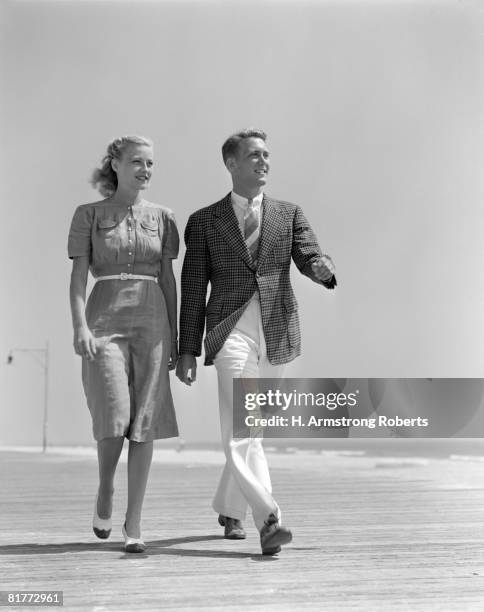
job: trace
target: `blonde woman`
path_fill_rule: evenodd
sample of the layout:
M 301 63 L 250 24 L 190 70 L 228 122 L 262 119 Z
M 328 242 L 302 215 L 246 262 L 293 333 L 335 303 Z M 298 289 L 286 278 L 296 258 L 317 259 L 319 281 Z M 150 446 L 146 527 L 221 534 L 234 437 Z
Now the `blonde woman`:
M 93 529 L 97 537 L 104 539 L 110 536 L 114 476 L 125 438 L 129 440 L 128 465 L 128 501 L 123 532 L 126 552 L 143 552 L 146 548 L 141 535 L 141 512 L 152 456 L 154 439 L 175 437 L 178 433 L 169 380 L 169 370 L 175 367 L 177 359 L 177 295 L 171 260 L 178 255 L 179 238 L 172 210 L 145 200 L 143 194 L 149 185 L 153 169 L 153 146 L 150 140 L 136 136 L 126 136 L 110 142 L 101 166 L 93 174 L 92 183 L 106 199 L 79 206 L 75 211 L 69 234 L 68 253 L 73 262 L 70 289 L 75 352 L 82 357 L 82 380 L 93 423 L 93 434 L 97 441 L 99 470 L 99 486 L 94 506 Z M 97 281 L 86 303 L 86 284 L 89 270 Z

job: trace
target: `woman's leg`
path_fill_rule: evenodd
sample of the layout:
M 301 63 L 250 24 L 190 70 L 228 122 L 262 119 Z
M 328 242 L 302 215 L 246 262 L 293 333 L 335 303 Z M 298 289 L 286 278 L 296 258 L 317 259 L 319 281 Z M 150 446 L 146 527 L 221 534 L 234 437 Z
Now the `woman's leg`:
M 128 464 L 128 504 L 126 514 L 126 531 L 129 537 L 134 538 L 141 538 L 141 533 L 140 526 L 142 507 L 153 453 L 153 442 L 141 442 L 129 441 Z
M 98 441 L 97 447 L 98 451 L 99 477 L 98 502 L 97 507 L 98 516 L 103 519 L 110 519 L 112 511 L 112 498 L 114 487 L 114 478 L 116 469 L 124 442 L 124 437 L 118 438 L 108 438 Z

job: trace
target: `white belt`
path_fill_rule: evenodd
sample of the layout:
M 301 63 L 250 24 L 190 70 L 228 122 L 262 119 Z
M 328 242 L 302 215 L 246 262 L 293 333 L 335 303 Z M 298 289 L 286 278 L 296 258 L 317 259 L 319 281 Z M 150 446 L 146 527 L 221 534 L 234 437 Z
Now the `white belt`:
M 114 280 L 112 279 L 121 280 L 144 280 L 157 281 L 157 278 L 153 276 L 127 273 L 120 273 L 122 274 L 112 275 L 100 276 L 96 278 L 96 282 L 102 280 Z

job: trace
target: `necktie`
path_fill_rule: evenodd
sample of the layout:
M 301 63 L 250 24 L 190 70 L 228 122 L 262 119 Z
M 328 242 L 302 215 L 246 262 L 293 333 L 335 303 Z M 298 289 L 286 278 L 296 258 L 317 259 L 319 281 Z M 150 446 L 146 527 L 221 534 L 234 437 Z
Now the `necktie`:
M 254 263 L 255 265 L 257 262 L 257 255 L 258 251 L 260 226 L 259 219 L 259 211 L 253 204 L 253 199 L 248 199 L 248 207 L 244 217 L 244 238 L 248 249 Z

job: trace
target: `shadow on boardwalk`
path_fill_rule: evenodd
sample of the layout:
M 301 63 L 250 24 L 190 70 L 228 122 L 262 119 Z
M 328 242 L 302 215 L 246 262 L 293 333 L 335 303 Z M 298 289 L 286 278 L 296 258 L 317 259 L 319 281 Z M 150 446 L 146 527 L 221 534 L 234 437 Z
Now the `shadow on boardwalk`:
M 163 540 L 146 540 L 147 548 L 146 553 L 136 555 L 137 559 L 157 555 L 192 556 L 196 557 L 242 559 L 246 558 L 257 559 L 260 555 L 255 555 L 248 553 L 207 550 L 201 548 L 193 549 L 170 549 L 171 546 L 190 544 L 208 541 L 224 541 L 224 536 L 192 536 L 181 538 L 175 538 Z M 132 558 L 132 555 L 124 553 L 123 546 L 118 542 L 94 543 L 78 542 L 58 544 L 46 544 L 28 543 L 15 545 L 0 546 L 0 555 L 53 555 L 83 553 L 87 552 L 94 553 L 121 553 L 127 558 Z M 264 560 L 270 561 L 272 559 L 264 556 Z

